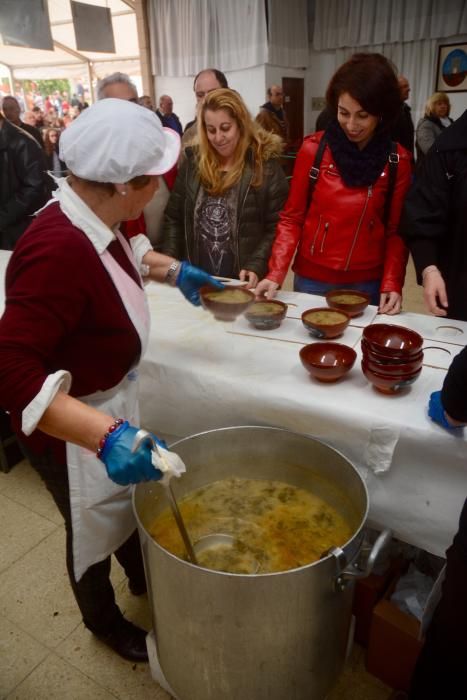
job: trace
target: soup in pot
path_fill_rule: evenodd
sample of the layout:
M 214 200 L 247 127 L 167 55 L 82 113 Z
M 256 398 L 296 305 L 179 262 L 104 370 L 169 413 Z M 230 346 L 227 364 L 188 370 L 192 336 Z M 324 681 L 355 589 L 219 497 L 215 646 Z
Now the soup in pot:
M 200 550 L 198 561 L 201 566 L 231 573 L 269 573 L 283 571 L 303 566 L 318 560 L 330 547 L 344 545 L 352 536 L 353 526 L 334 507 L 310 491 L 277 481 L 231 478 L 214 482 L 194 491 L 179 500 L 179 508 L 196 551 L 197 545 L 205 536 L 217 533 L 232 536 L 231 545 L 222 544 Z M 177 527 L 170 510 L 166 509 L 156 517 L 147 529 L 151 536 L 163 547 L 176 556 L 187 559 L 186 552 Z

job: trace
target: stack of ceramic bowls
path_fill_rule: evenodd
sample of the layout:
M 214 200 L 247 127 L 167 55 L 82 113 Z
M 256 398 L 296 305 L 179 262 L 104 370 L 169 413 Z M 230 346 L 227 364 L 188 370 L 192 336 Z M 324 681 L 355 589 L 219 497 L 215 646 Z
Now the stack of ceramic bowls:
M 416 381 L 422 371 L 423 355 L 423 338 L 413 330 L 390 324 L 374 324 L 366 327 L 363 332 L 361 344 L 362 348 L 362 370 L 367 379 L 380 391 L 384 393 L 394 393 Z

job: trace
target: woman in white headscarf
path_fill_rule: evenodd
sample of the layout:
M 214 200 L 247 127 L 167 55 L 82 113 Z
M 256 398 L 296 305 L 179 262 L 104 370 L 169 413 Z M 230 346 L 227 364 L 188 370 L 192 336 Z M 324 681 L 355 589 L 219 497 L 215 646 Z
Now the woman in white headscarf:
M 154 252 L 144 235 L 133 237 L 130 245 L 117 228 L 121 221 L 137 218 L 158 187 L 158 176 L 171 168 L 179 156 L 180 136 L 163 128 L 155 113 L 125 100 L 106 99 L 85 110 L 61 136 L 60 154 L 71 174 L 60 182 L 53 199 L 19 240 L 6 271 L 6 309 L 0 321 L 0 403 L 10 414 L 12 424 L 34 468 L 40 473 L 65 519 L 67 538 L 67 565 L 70 581 L 86 627 L 123 657 L 135 661 L 147 661 L 145 632 L 126 620 L 117 606 L 110 578 L 110 554 L 114 553 L 128 576 L 130 590 L 137 595 L 145 591 L 145 578 L 130 497 L 132 482 L 162 478 L 163 467 L 147 442 L 133 452 L 139 421 L 137 394 L 137 368 L 148 341 L 149 313 L 141 277 L 177 286 L 192 303 L 199 303 L 199 287 L 212 280 L 206 273 L 188 264 Z M 183 468 L 175 454 L 165 452 L 174 474 Z

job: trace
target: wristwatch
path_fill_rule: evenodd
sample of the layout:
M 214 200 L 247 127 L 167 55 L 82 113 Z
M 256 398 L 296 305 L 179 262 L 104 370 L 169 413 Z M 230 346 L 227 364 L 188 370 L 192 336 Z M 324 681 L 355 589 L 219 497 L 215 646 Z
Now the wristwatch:
M 166 273 L 165 282 L 171 286 L 176 286 L 176 282 L 180 265 L 180 261 L 173 261 L 170 265 Z

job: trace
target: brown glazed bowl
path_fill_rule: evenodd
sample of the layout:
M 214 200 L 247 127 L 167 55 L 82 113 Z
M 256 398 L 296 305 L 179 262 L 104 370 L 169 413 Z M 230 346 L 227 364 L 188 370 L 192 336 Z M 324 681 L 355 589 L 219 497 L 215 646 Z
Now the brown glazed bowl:
M 374 359 L 373 355 L 369 354 L 364 354 L 363 359 L 370 370 L 388 376 L 399 376 L 407 374 L 411 374 L 417 371 L 421 368 L 423 361 L 423 352 L 421 356 L 422 357 L 402 363 L 394 363 L 388 362 L 382 363 Z
M 421 360 L 423 361 L 423 349 L 417 352 L 407 356 L 394 357 L 387 354 L 383 351 L 379 352 L 371 348 L 367 341 L 362 337 L 361 343 L 362 353 L 365 357 L 369 357 L 374 361 L 384 365 L 390 364 L 391 365 L 402 365 L 408 362 L 415 362 Z
M 390 394 L 394 394 L 416 381 L 420 375 L 422 370 L 422 367 L 415 372 L 396 376 L 388 376 L 372 371 L 364 360 L 361 361 L 362 371 L 365 376 L 373 385 L 376 389 L 382 393 Z
M 244 314 L 247 320 L 256 328 L 262 330 L 270 330 L 278 328 L 281 324 L 286 315 L 288 307 L 285 303 L 278 300 L 265 300 L 256 301 L 248 307 Z
M 330 339 L 335 338 L 341 335 L 347 327 L 350 321 L 350 317 L 346 312 L 326 307 L 318 307 L 304 311 L 301 316 L 302 322 L 305 327 L 310 333 L 314 337 L 325 339 Z
M 343 311 L 349 314 L 351 318 L 361 315 L 370 303 L 371 296 L 367 293 L 356 290 L 337 289 L 328 291 L 325 296 L 329 307 Z
M 305 369 L 307 369 L 311 376 L 322 382 L 335 382 L 347 373 L 353 367 L 356 357 L 356 352 L 350 347 L 341 343 L 317 342 L 302 347 L 300 351 L 300 359 Z
M 389 358 L 401 358 L 408 359 L 420 352 L 423 345 L 423 339 L 419 334 L 412 330 L 404 327 L 391 324 L 373 324 L 365 327 L 362 336 L 366 343 L 369 349 L 386 356 Z
M 241 314 L 253 303 L 255 298 L 254 293 L 241 287 L 227 287 L 223 289 L 219 289 L 211 285 L 206 285 L 200 288 L 200 294 L 201 302 L 204 308 L 213 314 L 216 319 L 222 321 L 233 321 Z

